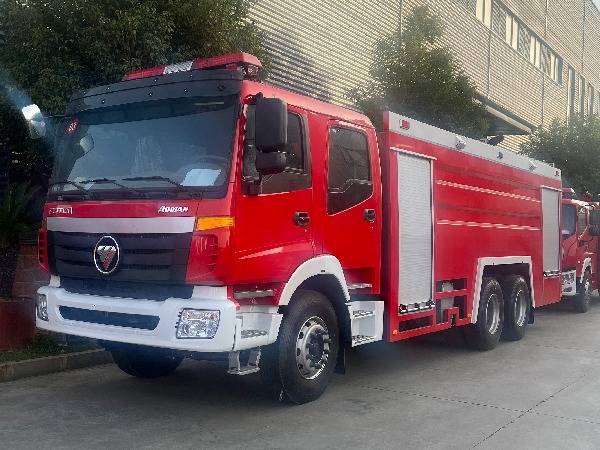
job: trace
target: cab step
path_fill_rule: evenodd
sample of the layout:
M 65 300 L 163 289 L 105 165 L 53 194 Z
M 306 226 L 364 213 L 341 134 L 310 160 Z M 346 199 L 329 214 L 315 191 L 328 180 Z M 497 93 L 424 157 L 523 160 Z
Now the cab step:
M 382 301 L 355 301 L 346 303 L 348 308 L 351 322 L 351 345 L 352 347 L 378 341 L 382 339 L 383 331 L 383 314 L 384 306 Z
M 260 348 L 256 348 L 251 350 L 247 365 L 242 366 L 240 362 L 240 351 L 233 351 L 229 353 L 229 369 L 227 373 L 237 375 L 245 375 L 257 372 L 260 370 L 258 365 L 260 360 L 261 350 Z

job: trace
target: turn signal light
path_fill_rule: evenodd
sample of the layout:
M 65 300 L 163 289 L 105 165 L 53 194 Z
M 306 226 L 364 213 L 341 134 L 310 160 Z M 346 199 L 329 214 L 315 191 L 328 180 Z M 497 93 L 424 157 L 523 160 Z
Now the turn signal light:
M 234 226 L 234 218 L 226 216 L 215 216 L 213 217 L 197 217 L 196 222 L 195 231 L 202 231 L 214 229 L 219 228 L 229 228 Z

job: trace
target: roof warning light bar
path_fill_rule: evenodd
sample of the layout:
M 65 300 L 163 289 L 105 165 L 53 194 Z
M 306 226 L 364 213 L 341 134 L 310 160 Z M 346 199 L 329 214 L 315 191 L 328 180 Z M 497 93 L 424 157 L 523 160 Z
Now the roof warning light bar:
M 262 64 L 257 57 L 243 52 L 237 52 L 224 55 L 167 65 L 133 71 L 124 75 L 122 81 L 159 76 L 165 75 L 178 72 L 196 70 L 212 70 L 216 69 L 239 70 L 243 71 L 245 79 L 257 81 L 262 68 Z

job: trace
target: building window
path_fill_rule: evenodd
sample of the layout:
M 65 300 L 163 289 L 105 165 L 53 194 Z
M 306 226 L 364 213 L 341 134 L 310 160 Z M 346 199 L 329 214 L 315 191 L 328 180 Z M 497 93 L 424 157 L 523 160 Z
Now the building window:
M 473 14 L 476 14 L 477 6 L 477 0 L 456 0 L 456 2 L 468 10 Z
M 507 40 L 507 36 L 509 36 L 508 30 L 508 26 L 507 15 L 504 9 L 495 2 L 494 1 L 492 11 L 492 31 L 499 36 L 502 40 Z
M 491 24 L 492 8 L 491 6 L 492 2 L 491 0 L 477 0 L 476 9 L 476 14 L 477 18 L 489 28 L 491 28 Z
M 535 36 L 531 36 L 530 41 L 530 54 L 529 56 L 530 62 L 538 68 L 541 68 L 541 42 Z
M 528 58 L 530 53 L 530 49 L 531 39 L 529 31 L 523 26 L 519 26 L 518 29 L 518 39 L 516 48 L 513 46 L 520 54 L 526 58 Z
M 595 91 L 594 87 L 590 84 L 588 86 L 588 102 L 589 100 L 588 106 L 589 110 L 588 114 L 592 116 L 595 112 Z
M 585 90 L 586 82 L 584 77 L 580 75 L 579 90 L 580 99 L 579 112 L 582 117 L 586 116 L 585 115 L 585 104 L 586 94 Z
M 505 39 L 506 43 L 516 50 L 518 49 L 518 41 L 521 28 L 518 23 L 513 17 L 506 13 L 506 35 Z
M 568 103 L 567 118 L 569 119 L 573 117 L 575 113 L 575 71 L 573 67 L 569 66 L 568 73 Z
M 551 76 L 552 75 L 551 56 L 551 52 L 548 47 L 544 46 L 546 45 L 541 45 L 541 69 L 547 76 Z

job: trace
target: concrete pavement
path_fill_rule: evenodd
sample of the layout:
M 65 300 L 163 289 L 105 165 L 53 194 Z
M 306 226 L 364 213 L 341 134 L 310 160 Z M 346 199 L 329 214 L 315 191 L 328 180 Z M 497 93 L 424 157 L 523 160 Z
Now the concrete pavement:
M 535 323 L 521 342 L 500 344 L 494 351 L 482 353 L 463 348 L 454 334 L 434 335 L 393 344 L 380 343 L 349 350 L 346 376 L 336 375 L 322 399 L 300 407 L 277 403 L 259 394 L 256 376 L 239 377 L 225 375 L 227 364 L 187 361 L 170 377 L 156 380 L 136 380 L 122 373 L 113 364 L 8 382 L 0 384 L 0 449 L 178 449 L 321 448 L 372 449 L 395 448 L 426 449 L 598 449 L 600 444 L 600 303 L 597 299 L 588 313 L 583 315 L 572 312 L 568 303 L 537 310 Z

